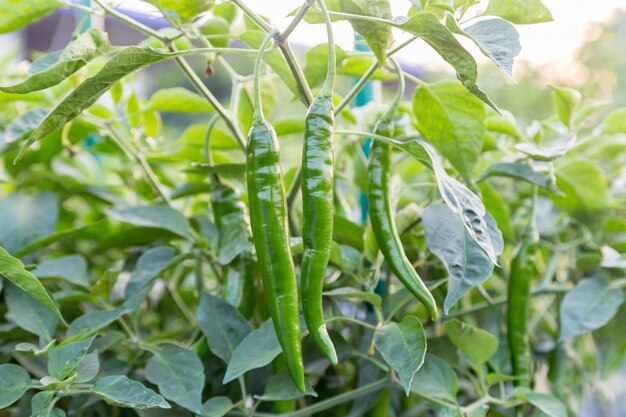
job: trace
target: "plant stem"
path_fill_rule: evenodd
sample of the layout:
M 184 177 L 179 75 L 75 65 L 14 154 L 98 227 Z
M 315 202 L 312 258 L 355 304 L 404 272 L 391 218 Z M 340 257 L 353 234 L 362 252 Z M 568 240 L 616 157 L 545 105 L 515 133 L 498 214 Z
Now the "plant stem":
M 154 37 L 165 43 L 169 40 L 164 36 L 164 35 L 145 25 L 135 20 L 124 14 L 119 12 L 112 7 L 106 3 L 106 0 L 92 0 L 96 3 L 107 13 L 121 21 L 138 30 L 149 36 Z
M 376 330 L 376 326 L 362 321 L 360 320 L 349 317 L 341 316 L 336 316 L 326 320 L 326 323 L 332 323 L 330 322 L 340 321 L 352 323 L 372 330 Z
M 368 69 L 358 81 L 351 89 L 342 99 L 335 109 L 335 115 L 338 115 L 352 100 L 359 92 L 369 80 L 378 68 L 378 62 L 374 62 Z
M 114 141 L 130 158 L 135 160 L 140 166 L 151 184 L 166 204 L 171 205 L 171 201 L 155 173 L 154 172 L 142 153 L 136 151 L 126 144 L 124 139 L 110 123 L 106 123 L 105 126 Z
M 280 33 L 280 38 L 285 41 L 297 26 L 304 18 L 309 10 L 314 4 L 315 0 L 306 0 L 302 6 L 298 10 L 296 14 L 286 29 Z
M 220 116 L 224 121 L 237 140 L 239 147 L 243 150 L 245 150 L 245 140 L 242 134 L 228 114 L 226 110 L 206 86 L 193 70 L 184 58 L 180 57 L 176 57 L 175 60 L 188 79 L 194 86 L 209 102 L 215 109 Z M 174 52 L 177 49 L 170 45 L 169 49 Z

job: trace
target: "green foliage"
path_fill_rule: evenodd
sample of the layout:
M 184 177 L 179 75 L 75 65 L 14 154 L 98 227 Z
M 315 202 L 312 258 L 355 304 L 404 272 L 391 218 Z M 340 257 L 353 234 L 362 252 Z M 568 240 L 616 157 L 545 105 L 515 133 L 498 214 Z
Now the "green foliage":
M 338 87 L 335 91 L 334 193 L 330 255 L 323 290 L 323 317 L 340 362 L 334 367 L 316 348 L 304 322 L 300 325 L 305 374 L 303 387 L 292 380 L 279 338 L 267 309 L 272 293 L 260 285 L 258 253 L 251 236 L 249 200 L 258 196 L 246 187 L 246 171 L 245 136 L 252 123 L 257 92 L 278 138 L 275 166 L 282 165 L 286 200 L 290 239 L 284 239 L 299 276 L 303 253 L 300 157 L 306 106 L 326 77 L 329 47 L 325 42 L 305 51 L 302 68 L 285 33 L 276 33 L 262 57 L 259 88 L 255 94 L 249 67 L 273 24 L 240 0 L 216 3 L 212 0 L 150 1 L 172 26 L 156 32 L 101 0 L 85 11 L 117 17 L 147 37 L 137 45 L 111 47 L 106 33 L 92 28 L 74 37 L 63 49 L 33 60 L 29 69 L 7 64 L 0 75 L 0 405 L 0 414 L 51 417 L 102 415 L 170 416 L 295 415 L 503 417 L 576 415 L 581 399 L 621 368 L 626 356 L 626 340 L 620 327 L 625 313 L 626 225 L 624 183 L 624 108 L 610 108 L 565 85 L 553 85 L 540 94 L 521 81 L 525 92 L 514 99 L 534 106 L 522 115 L 505 103 L 496 84 L 480 80 L 494 100 L 478 87 L 479 68 L 465 41 L 474 42 L 503 78 L 511 77 L 520 46 L 516 25 L 551 21 L 552 15 L 540 1 L 489 1 L 482 19 L 467 21 L 468 15 L 486 8 L 473 0 L 412 1 L 406 16 L 393 16 L 389 1 L 328 0 L 329 21 L 347 21 L 362 36 L 372 52 L 335 49 Z M 363 204 L 368 188 L 365 140 L 372 138 L 393 148 L 388 191 L 403 252 L 445 314 L 433 321 L 425 306 L 404 288 L 381 253 Z M 362 109 L 349 109 L 354 79 L 397 81 L 390 58 L 408 37 L 424 40 L 457 75 L 431 83 L 406 74 L 409 94 L 401 94 L 389 137 L 372 133 L 388 103 L 374 103 Z M 504 307 L 512 300 L 523 307 L 526 298 L 508 298 L 512 260 L 529 224 L 535 224 L 539 242 L 528 250 L 530 289 L 524 329 L 508 328 Z M 20 29 L 67 4 L 55 2 L 0 0 L 0 34 Z M 145 90 L 133 83 L 137 72 L 162 62 L 161 88 Z M 522 376 L 512 371 L 512 352 L 524 348 L 530 364 L 530 388 L 517 387 Z M 203 80 L 187 62 L 187 55 L 202 55 L 206 74 L 233 83 L 229 101 L 221 84 Z M 291 15 L 315 25 L 327 22 L 317 2 L 308 2 Z M 174 72 L 192 82 L 184 87 L 168 80 Z M 224 208 L 215 203 L 221 193 L 228 193 Z M 409 34 L 394 41 L 395 28 Z

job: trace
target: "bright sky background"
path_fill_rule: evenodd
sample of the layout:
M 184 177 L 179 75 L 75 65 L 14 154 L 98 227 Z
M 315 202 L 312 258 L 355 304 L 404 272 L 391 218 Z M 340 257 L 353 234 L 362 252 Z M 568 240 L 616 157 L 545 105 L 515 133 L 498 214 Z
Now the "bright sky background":
M 522 50 L 518 58 L 526 60 L 533 65 L 542 65 L 550 63 L 566 63 L 587 34 L 590 23 L 606 20 L 617 8 L 626 9 L 626 0 L 543 0 L 544 4 L 551 10 L 554 20 L 553 22 L 530 25 L 518 25 Z M 245 2 L 254 10 L 269 17 L 280 29 L 286 27 L 291 18 L 286 16 L 302 3 L 300 1 L 288 0 L 249 0 Z M 401 61 L 434 69 L 449 67 L 436 53 L 420 40 L 403 50 L 397 55 Z M 293 33 L 290 38 L 292 42 L 311 46 L 326 41 L 324 25 L 309 25 L 303 22 Z M 336 43 L 343 48 L 349 50 L 353 48 L 353 31 L 348 22 L 334 22 Z M 405 15 L 410 6 L 409 0 L 391 0 L 392 8 L 394 16 Z M 463 41 L 480 63 L 486 61 L 474 46 Z M 140 2 L 136 0 L 126 0 L 121 2 L 122 6 L 135 8 Z M 478 7 L 482 9 L 486 7 L 488 1 L 484 0 Z M 398 39 L 404 39 L 399 30 L 394 37 Z

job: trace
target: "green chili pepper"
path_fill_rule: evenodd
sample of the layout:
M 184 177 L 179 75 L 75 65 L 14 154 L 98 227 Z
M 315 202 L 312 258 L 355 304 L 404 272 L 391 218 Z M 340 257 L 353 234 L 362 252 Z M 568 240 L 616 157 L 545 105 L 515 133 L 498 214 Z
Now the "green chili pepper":
M 264 119 L 260 95 L 259 76 L 263 51 L 275 32 L 271 31 L 261 45 L 256 61 L 254 82 L 255 100 L 255 110 L 246 148 L 247 183 L 252 234 L 268 308 L 284 355 L 286 367 L 298 389 L 304 393 L 305 388 L 301 341 L 297 283 L 294 264 L 291 255 L 286 203 L 280 161 L 279 147 L 274 128 Z
M 438 315 L 436 303 L 432 295 L 419 276 L 406 256 L 396 226 L 389 190 L 391 171 L 392 149 L 389 143 L 373 139 L 370 151 L 370 160 L 368 168 L 369 184 L 368 200 L 370 221 L 373 233 L 380 249 L 391 269 L 406 288 L 426 306 L 435 321 Z M 403 95 L 404 89 L 404 79 L 397 62 L 393 61 L 399 76 L 399 86 L 398 93 L 392 105 L 376 126 L 375 133 L 383 136 L 392 137 L 394 132 L 394 126 L 392 120 L 393 114 Z
M 529 222 L 524 232 L 511 263 L 508 291 L 508 307 L 507 316 L 508 338 L 513 374 L 517 377 L 514 381 L 515 386 L 529 387 L 531 383 L 531 367 L 530 348 L 527 331 L 528 311 L 532 278 L 535 272 L 534 261 L 534 254 L 537 248 L 538 238 L 535 222 L 536 188 Z
M 337 365 L 337 356 L 324 321 L 322 295 L 326 269 L 330 255 L 333 233 L 334 191 L 333 154 L 334 132 L 334 108 L 332 98 L 335 74 L 335 55 L 332 31 L 329 19 L 327 25 L 328 42 L 329 48 L 327 77 L 320 93 L 312 102 L 305 119 L 305 126 L 302 161 L 303 245 L 304 249 L 301 267 L 301 294 L 305 323 L 316 345 L 332 364 Z M 318 2 L 323 12 L 327 13 L 322 1 Z

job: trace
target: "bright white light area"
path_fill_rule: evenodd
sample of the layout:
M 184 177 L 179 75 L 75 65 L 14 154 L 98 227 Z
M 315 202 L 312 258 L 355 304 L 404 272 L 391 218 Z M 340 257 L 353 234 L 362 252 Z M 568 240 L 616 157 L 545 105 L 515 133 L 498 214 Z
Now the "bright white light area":
M 605 21 L 618 8 L 626 9 L 626 0 L 542 0 L 550 10 L 554 18 L 553 22 L 530 25 L 517 25 L 522 46 L 522 50 L 518 58 L 529 61 L 533 65 L 541 65 L 558 62 L 568 61 L 587 35 L 590 23 Z M 249 0 L 245 3 L 255 11 L 269 17 L 278 28 L 285 28 L 292 19 L 287 15 L 302 3 L 292 0 Z M 428 68 L 447 68 L 447 64 L 423 42 L 419 41 L 402 50 L 397 56 L 406 63 L 418 64 Z M 291 41 L 297 44 L 312 46 L 326 41 L 324 25 L 309 25 L 303 21 L 290 36 Z M 353 31 L 348 22 L 335 22 L 334 27 L 336 44 L 349 51 L 353 48 Z M 394 16 L 406 15 L 411 5 L 408 0 L 391 0 L 392 9 Z M 116 3 L 125 8 L 144 9 L 146 4 L 136 0 L 126 0 Z M 472 18 L 472 14 L 485 9 L 488 1 L 484 0 L 474 9 L 470 10 L 464 19 Z M 487 61 L 475 48 L 468 46 L 479 62 Z M 395 40 L 407 38 L 399 31 L 394 31 Z

